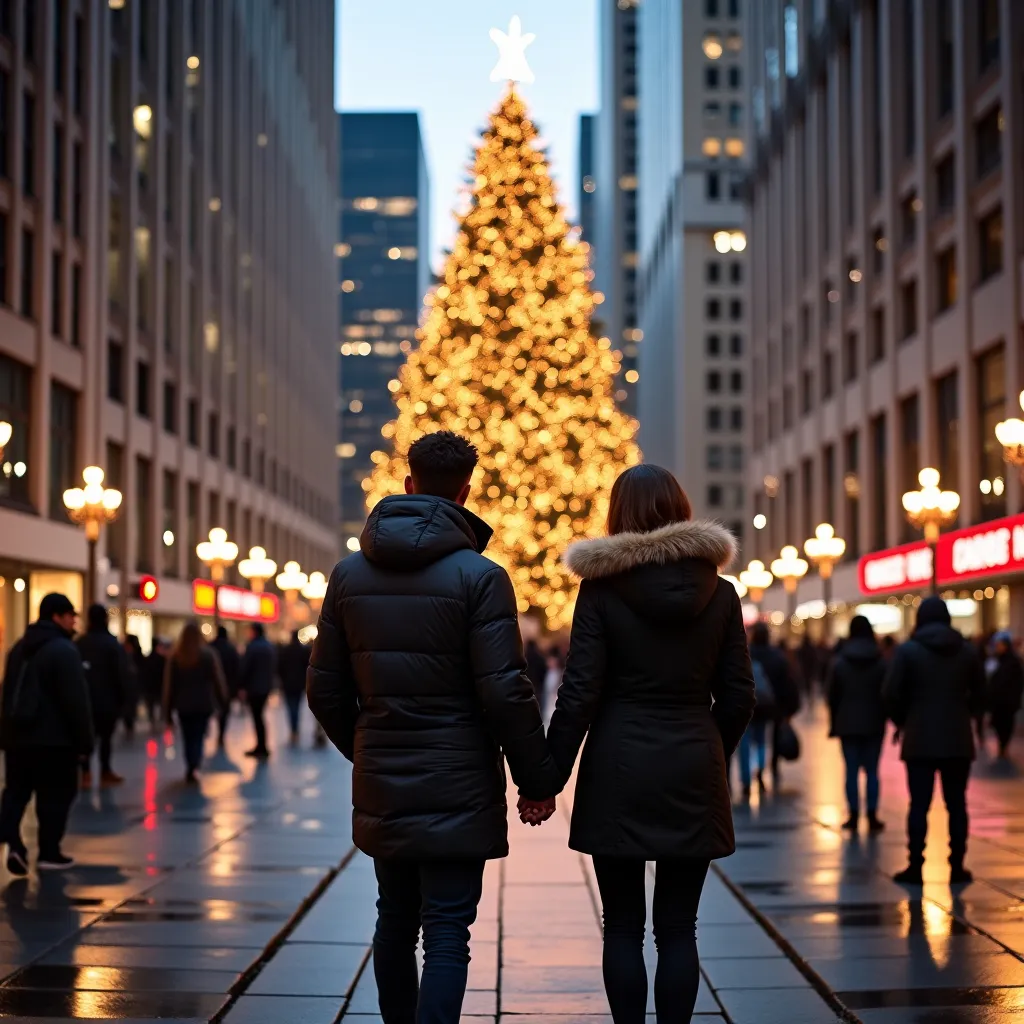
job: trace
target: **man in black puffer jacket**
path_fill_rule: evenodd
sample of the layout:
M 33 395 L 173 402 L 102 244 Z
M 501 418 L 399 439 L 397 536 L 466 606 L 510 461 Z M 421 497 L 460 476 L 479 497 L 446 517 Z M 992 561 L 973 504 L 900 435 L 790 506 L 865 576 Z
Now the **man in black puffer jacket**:
M 335 566 L 324 601 L 307 678 L 308 705 L 333 743 L 352 761 L 355 845 L 374 859 L 380 895 L 373 957 L 382 1017 L 386 1022 L 425 1020 L 458 1024 L 467 979 L 469 929 L 476 917 L 485 860 L 508 856 L 504 755 L 524 798 L 552 803 L 562 783 L 547 748 L 539 709 L 526 669 L 512 584 L 505 570 L 481 555 L 492 531 L 464 507 L 477 457 L 476 449 L 457 434 L 439 431 L 417 441 L 410 449 L 406 495 L 386 498 L 372 511 L 361 538 L 361 550 Z M 414 949 L 423 924 L 425 961 L 419 993 Z
M 918 610 L 916 627 L 910 639 L 896 650 L 885 684 L 884 697 L 889 716 L 902 734 L 902 758 L 906 764 L 910 802 L 908 817 L 909 867 L 895 876 L 898 882 L 921 885 L 927 829 L 927 817 L 933 793 L 935 773 L 939 773 L 949 819 L 951 884 L 970 882 L 972 875 L 963 867 L 968 833 L 966 791 L 975 750 L 972 722 L 985 709 L 985 678 L 982 662 L 973 645 L 951 626 L 950 614 L 944 600 L 935 596 L 924 599 Z

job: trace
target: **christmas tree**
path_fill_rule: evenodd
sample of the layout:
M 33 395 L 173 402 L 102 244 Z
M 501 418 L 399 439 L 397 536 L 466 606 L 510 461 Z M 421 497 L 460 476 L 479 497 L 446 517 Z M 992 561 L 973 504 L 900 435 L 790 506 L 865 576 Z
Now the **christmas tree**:
M 398 411 L 397 419 L 383 428 L 384 437 L 393 440 L 393 453 L 374 452 L 375 471 L 364 483 L 370 507 L 385 496 L 402 490 L 408 446 L 425 433 L 445 428 L 469 437 L 481 453 L 470 506 L 496 530 L 486 554 L 509 569 L 522 612 L 539 611 L 550 629 L 563 628 L 571 619 L 576 583 L 558 563 L 570 542 L 603 530 L 610 488 L 619 472 L 639 461 L 634 422 L 617 410 L 612 384 L 619 367 L 619 353 L 592 329 L 592 314 L 601 297 L 589 288 L 588 249 L 571 230 L 556 199 L 547 163 L 521 97 L 511 85 L 484 131 L 472 166 L 471 197 L 444 269 L 443 282 L 425 299 L 428 308 L 417 346 L 392 386 Z

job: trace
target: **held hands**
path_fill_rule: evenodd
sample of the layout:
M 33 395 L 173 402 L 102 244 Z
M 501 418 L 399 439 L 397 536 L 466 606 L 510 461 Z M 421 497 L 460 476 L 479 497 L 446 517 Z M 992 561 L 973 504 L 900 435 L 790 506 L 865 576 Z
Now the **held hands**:
M 518 809 L 522 823 L 537 826 L 548 820 L 554 814 L 556 807 L 555 797 L 540 802 L 532 801 L 520 796 L 518 803 Z

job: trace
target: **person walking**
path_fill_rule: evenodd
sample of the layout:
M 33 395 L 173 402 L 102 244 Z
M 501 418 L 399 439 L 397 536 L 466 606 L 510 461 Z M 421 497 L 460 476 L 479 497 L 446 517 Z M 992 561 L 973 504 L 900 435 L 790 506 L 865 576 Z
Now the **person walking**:
M 160 712 L 162 706 L 164 675 L 167 659 L 170 648 L 166 640 L 161 637 L 155 637 L 149 655 L 145 657 L 141 673 L 142 677 L 142 693 L 151 733 L 156 733 L 159 724 Z
M 936 773 L 940 776 L 949 822 L 950 844 L 950 880 L 953 884 L 970 882 L 973 876 L 964 866 L 968 833 L 966 790 L 975 750 L 972 723 L 985 701 L 985 673 L 978 652 L 952 625 L 949 611 L 943 599 L 933 595 L 920 602 L 914 633 L 894 654 L 883 689 L 887 711 L 902 737 L 902 758 L 906 764 L 910 804 L 907 821 L 909 866 L 894 877 L 898 883 L 921 885 L 928 816 Z
M 279 661 L 279 672 L 290 725 L 290 742 L 293 747 L 298 745 L 300 737 L 299 725 L 301 708 L 305 700 L 306 675 L 310 658 L 310 647 L 300 641 L 298 631 L 293 631 L 290 642 L 282 648 Z
M 262 623 L 252 623 L 249 627 L 249 641 L 241 661 L 239 675 L 240 692 L 248 703 L 252 717 L 256 738 L 255 747 L 245 752 L 246 756 L 265 761 L 270 755 L 266 738 L 265 707 L 273 687 L 276 670 L 277 653 L 273 644 L 266 638 Z
M 118 721 L 124 714 L 131 686 L 129 677 L 131 670 L 126 649 L 110 631 L 107 610 L 102 604 L 94 604 L 88 608 L 86 632 L 78 639 L 77 644 L 88 684 L 94 729 L 97 737 L 100 783 L 104 787 L 120 785 L 125 780 L 112 769 L 112 737 Z M 82 763 L 82 788 L 92 790 L 91 754 Z
M 162 700 L 164 722 L 170 723 L 172 712 L 176 714 L 182 735 L 186 767 L 185 782 L 193 785 L 198 781 L 196 773 L 201 764 L 204 744 L 210 718 L 227 701 L 228 693 L 220 661 L 215 652 L 204 643 L 198 623 L 189 622 L 183 628 L 166 664 Z
M 561 783 L 546 745 L 540 712 L 526 669 L 514 591 L 506 570 L 481 555 L 492 533 L 488 525 L 464 507 L 478 455 L 474 445 L 449 430 L 424 435 L 410 447 L 406 494 L 387 497 L 375 506 L 360 537 L 360 550 L 334 567 L 323 604 L 307 680 L 308 704 L 333 744 L 352 762 L 353 841 L 373 859 L 379 894 L 373 960 L 383 1024 L 458 1024 L 467 984 L 470 928 L 476 918 L 486 860 L 508 856 L 506 786 L 502 754 L 521 793 L 542 803 L 542 816 L 551 815 Z M 423 930 L 423 976 L 418 980 L 416 948 Z
M 237 649 L 229 637 L 225 626 L 219 626 L 211 646 L 219 658 L 227 687 L 227 699 L 218 714 L 218 748 L 224 750 L 226 729 L 232 703 L 239 695 L 241 659 Z
M 777 791 L 780 784 L 778 738 L 780 726 L 789 721 L 801 707 L 799 689 L 786 652 L 772 645 L 769 627 L 766 622 L 760 621 L 755 623 L 750 632 L 749 654 L 752 661 L 758 663 L 768 679 L 773 697 L 768 716 L 768 725 L 771 731 L 771 762 L 773 786 Z M 763 786 L 760 772 L 757 780 Z
M 740 740 L 736 755 L 738 759 L 743 798 L 749 799 L 754 779 L 762 793 L 765 789 L 764 774 L 767 761 L 767 730 L 775 715 L 775 701 L 774 690 L 765 670 L 759 661 L 752 660 L 752 672 L 755 689 L 755 706 L 752 717 Z M 752 776 L 751 756 L 756 759 L 756 775 Z
M 987 681 L 987 705 L 990 721 L 997 737 L 1000 758 L 1007 759 L 1009 747 L 1024 694 L 1024 664 L 1014 650 L 1011 634 L 1006 630 L 996 632 L 992 638 L 991 646 L 993 665 Z
M 860 814 L 859 777 L 862 770 L 866 778 L 866 807 L 869 832 L 881 832 L 885 826 L 878 816 L 879 786 L 878 768 L 887 720 L 882 693 L 886 672 L 886 665 L 869 620 L 858 614 L 850 622 L 848 639 L 831 665 L 826 689 L 830 715 L 830 736 L 840 738 L 846 771 L 846 792 L 849 815 L 842 827 L 849 831 L 857 831 Z
M 22 877 L 28 873 L 28 852 L 21 835 L 21 822 L 30 799 L 35 795 L 39 851 L 37 866 L 40 871 L 63 870 L 75 862 L 61 851 L 69 811 L 76 793 L 80 759 L 90 755 L 95 744 L 88 688 L 81 658 L 72 640 L 77 614 L 66 594 L 50 593 L 41 600 L 38 620 L 30 626 L 8 654 L 0 708 L 0 744 L 5 754 L 5 783 L 0 803 L 0 842 L 7 844 L 7 871 Z
M 646 862 L 657 861 L 652 928 L 659 953 L 653 993 L 659 1021 L 689 1021 L 697 996 L 699 969 L 695 933 L 698 904 L 710 861 L 734 853 L 735 843 L 727 776 L 727 763 L 749 721 L 755 705 L 754 684 L 739 599 L 733 586 L 717 574 L 736 556 L 736 542 L 725 528 L 711 521 L 692 520 L 690 502 L 672 473 L 651 464 L 625 470 L 612 488 L 607 537 L 576 543 L 565 553 L 564 564 L 581 579 L 565 670 L 548 734 L 548 745 L 565 783 L 586 737 L 576 788 L 569 843 L 573 850 L 592 855 L 604 913 L 604 981 L 614 1024 L 644 1024 L 648 998 L 648 979 L 644 958 Z M 523 800 L 524 820 L 530 820 L 531 804 Z

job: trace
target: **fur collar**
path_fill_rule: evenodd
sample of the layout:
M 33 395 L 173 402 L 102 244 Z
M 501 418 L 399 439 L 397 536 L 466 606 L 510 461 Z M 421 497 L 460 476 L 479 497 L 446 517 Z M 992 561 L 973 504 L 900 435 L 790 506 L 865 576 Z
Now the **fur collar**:
M 562 559 L 571 572 L 584 579 L 600 578 L 615 575 L 644 564 L 667 564 L 690 558 L 701 559 L 712 563 L 720 570 L 728 568 L 737 553 L 736 540 L 725 527 L 711 520 L 693 520 L 671 524 L 648 533 L 625 533 L 577 542 L 569 547 Z

